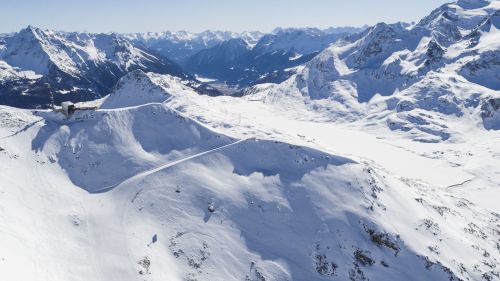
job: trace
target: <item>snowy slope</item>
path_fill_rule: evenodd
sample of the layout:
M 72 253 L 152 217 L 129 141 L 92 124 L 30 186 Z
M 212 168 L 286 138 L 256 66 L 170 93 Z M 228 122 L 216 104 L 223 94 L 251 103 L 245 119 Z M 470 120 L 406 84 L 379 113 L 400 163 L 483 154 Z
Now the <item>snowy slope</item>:
M 0 80 L 14 80 L 27 79 L 36 80 L 36 79 L 41 77 L 41 75 L 37 75 L 35 72 L 31 71 L 21 71 L 17 70 L 3 61 L 0 61 Z
M 0 145 L 1 185 L 0 271 L 6 279 L 33 280 L 323 280 L 328 279 L 351 280 L 494 280 L 498 274 L 498 208 L 483 202 L 486 192 L 499 192 L 487 180 L 499 179 L 492 168 L 500 162 L 498 153 L 484 154 L 498 149 L 494 136 L 482 131 L 481 146 L 444 144 L 433 148 L 446 154 L 432 152 L 432 148 L 396 139 L 390 144 L 372 135 L 331 122 L 317 122 L 321 114 L 289 110 L 272 105 L 234 98 L 201 96 L 170 76 L 162 76 L 135 71 L 121 80 L 114 93 L 105 98 L 100 110 L 79 112 L 70 120 L 49 111 L 35 112 L 7 107 L 1 107 Z M 464 166 L 454 166 L 457 154 L 467 157 Z M 412 167 L 405 169 L 398 161 L 411 161 Z M 475 191 L 476 197 L 464 197 L 466 191 Z M 492 186 L 484 191 L 475 190 L 481 185 Z M 200 121 L 218 130 L 210 129 Z
M 365 119 L 372 125 L 376 123 L 394 130 L 406 132 L 414 139 L 426 142 L 445 140 L 453 135 L 449 124 L 459 117 L 468 125 L 459 127 L 457 131 L 466 132 L 467 128 L 478 124 L 486 128 L 494 128 L 490 119 L 496 119 L 496 109 L 484 105 L 497 99 L 500 79 L 498 65 L 499 46 L 498 19 L 499 1 L 468 2 L 461 1 L 441 6 L 414 26 L 380 23 L 359 34 L 351 36 L 332 45 L 306 64 L 298 73 L 279 85 L 272 86 L 261 92 L 256 89 L 249 89 L 246 93 L 253 93 L 254 98 L 277 104 L 287 101 L 325 112 L 333 120 L 344 120 L 349 121 Z
M 103 96 L 109 92 L 120 77 L 128 72 L 136 69 L 174 75 L 186 79 L 195 79 L 187 74 L 175 63 L 165 58 L 151 54 L 134 46 L 129 42 L 115 34 L 66 33 L 40 29 L 30 26 L 4 39 L 4 43 L 0 49 L 0 61 L 3 69 L 9 69 L 9 75 L 1 75 L 0 92 L 0 103 L 27 108 L 50 105 L 53 100 L 57 103 L 67 100 L 78 101 L 91 100 Z M 26 75 L 32 71 L 36 75 Z
M 251 84 L 261 81 L 265 78 L 270 81 L 281 81 L 289 75 L 286 69 L 304 62 L 312 58 L 313 54 L 298 54 L 294 48 L 304 49 L 308 46 L 314 50 L 323 48 L 340 34 L 323 32 L 311 29 L 283 30 L 275 34 L 267 36 L 265 42 L 273 41 L 274 47 L 267 47 L 266 52 L 249 52 L 252 46 L 259 45 L 262 50 L 262 43 L 258 43 L 263 34 L 256 32 L 233 33 L 229 32 L 207 31 L 197 34 L 182 32 L 171 32 L 121 35 L 117 34 L 96 34 L 72 32 L 58 32 L 29 26 L 19 32 L 1 36 L 0 41 L 0 61 L 2 65 L 0 88 L 0 103 L 25 108 L 50 107 L 53 102 L 58 103 L 68 100 L 75 101 L 86 101 L 101 97 L 110 92 L 119 78 L 131 71 L 138 69 L 145 71 L 173 75 L 189 80 L 195 85 L 194 77 L 182 70 L 180 66 L 169 59 L 170 57 L 185 63 L 187 58 L 201 51 L 205 52 L 190 60 L 189 69 L 197 74 L 218 77 L 222 75 L 227 76 L 226 80 L 234 84 Z M 222 94 L 215 89 L 204 85 L 194 86 L 205 94 L 216 95 Z M 217 47 L 215 51 L 219 50 L 216 59 L 211 58 L 211 47 Z M 233 42 L 239 42 L 235 48 Z
M 257 41 L 264 35 L 260 32 L 244 32 L 238 33 L 226 31 L 214 31 L 208 30 L 200 33 L 193 33 L 184 31 L 150 32 L 146 33 L 124 34 L 123 36 L 134 43 L 141 45 L 179 63 L 182 63 L 191 56 L 204 49 L 210 48 L 225 41 L 238 38 L 243 40 L 250 45 L 255 45 Z
M 306 33 L 320 33 L 329 35 L 362 32 L 366 27 L 334 27 L 323 30 L 308 28 L 297 28 L 293 29 L 287 28 L 276 28 L 272 33 L 267 34 L 257 31 L 232 32 L 228 31 L 216 31 L 208 30 L 197 33 L 182 31 L 150 32 L 144 33 L 123 34 L 123 37 L 140 46 L 143 46 L 175 61 L 182 64 L 190 57 L 203 50 L 211 48 L 225 41 L 233 39 L 243 39 L 248 45 L 253 47 L 258 44 L 260 40 L 263 36 L 272 37 L 280 33 L 284 34 L 286 33 L 291 34 L 297 31 L 303 31 Z M 287 44 L 289 48 L 299 42 L 302 46 L 309 45 L 309 48 L 319 48 L 315 42 L 317 38 L 307 37 L 307 35 L 302 38 L 288 38 L 289 42 L 282 41 L 281 45 Z M 313 39 L 308 43 L 304 41 Z
M 298 29 L 290 28 L 285 29 L 276 29 L 272 34 L 264 35 L 255 47 L 257 51 L 264 53 L 280 50 L 293 50 L 299 54 L 306 54 L 319 52 L 334 42 L 341 36 L 350 33 L 327 33 L 321 30 L 313 28 L 296 28 Z
M 314 28 L 278 28 L 270 34 L 264 34 L 255 45 L 251 46 L 242 39 L 234 39 L 225 41 L 207 49 L 202 50 L 189 58 L 183 65 L 192 72 L 202 76 L 213 78 L 217 80 L 240 88 L 267 82 L 280 82 L 285 80 L 294 72 L 293 68 L 310 60 L 317 54 L 334 42 L 351 33 L 347 32 L 324 31 Z M 358 29 L 347 29 L 347 31 L 353 31 Z
M 216 66 L 227 63 L 237 58 L 250 49 L 250 46 L 242 39 L 237 38 L 235 39 L 231 39 L 220 43 L 211 48 L 205 49 L 201 51 L 189 58 L 185 65 L 189 68 L 190 66 L 195 67 L 202 69 L 208 68 L 212 65 Z
M 163 76 L 152 73 L 146 73 L 140 70 L 135 70 L 122 77 L 110 94 L 103 99 L 101 108 L 117 108 L 135 106 L 150 103 L 160 103 L 166 100 L 174 93 L 178 94 L 185 92 L 196 93 L 193 88 L 186 85 L 179 78 L 167 75 Z
M 339 41 L 296 69 L 298 73 L 280 84 L 259 84 L 245 91 L 242 97 L 200 95 L 194 84 L 174 76 L 134 70 L 123 76 L 106 97 L 84 104 L 100 106 L 98 110 L 77 111 L 71 119 L 48 110 L 27 110 L 0 105 L 0 280 L 150 280 L 243 280 L 247 281 L 320 280 L 460 280 L 488 281 L 500 279 L 500 172 L 500 94 L 498 90 L 498 12 L 500 1 L 463 0 L 440 7 L 416 25 L 382 23 Z M 0 73 L 10 82 L 33 89 L 41 75 L 6 63 L 0 64 Z M 117 61 L 127 57 L 112 51 L 110 60 Z M 84 41 L 85 34 L 64 35 L 64 41 L 75 36 Z M 50 66 L 55 68 L 60 61 L 48 57 Z M 103 46 L 111 46 L 105 37 Z
M 236 72 L 233 74 L 240 77 L 240 73 L 234 71 L 233 61 L 248 52 L 251 48 L 243 39 L 237 38 L 224 41 L 210 48 L 204 49 L 190 57 L 187 60 L 184 64 L 185 69 L 193 73 L 207 77 L 219 77 L 227 80 L 227 71 L 232 68 L 231 72 Z
M 56 68 L 61 71 L 71 75 L 77 75 L 89 70 L 94 65 L 105 63 L 115 64 L 119 71 L 126 71 L 135 66 L 140 66 L 145 67 L 149 64 L 160 61 L 159 59 L 139 49 L 134 48 L 126 41 L 113 34 L 61 33 L 48 30 L 46 31 L 30 26 L 6 39 L 5 49 L 3 53 L 3 60 L 12 66 L 25 70 L 32 70 L 40 74 L 48 74 L 51 68 Z

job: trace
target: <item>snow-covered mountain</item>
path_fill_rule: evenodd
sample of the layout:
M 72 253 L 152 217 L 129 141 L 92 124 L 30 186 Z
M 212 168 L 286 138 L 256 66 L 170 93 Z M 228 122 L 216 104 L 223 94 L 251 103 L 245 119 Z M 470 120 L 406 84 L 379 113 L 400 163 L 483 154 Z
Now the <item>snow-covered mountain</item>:
M 381 122 L 393 130 L 406 132 L 415 139 L 434 142 L 450 138 L 454 131 L 463 130 L 448 125 L 456 119 L 464 119 L 467 123 L 492 128 L 490 119 L 496 119 L 495 106 L 487 106 L 495 103 L 499 96 L 500 71 L 498 58 L 500 54 L 499 12 L 500 1 L 460 1 L 441 6 L 415 25 L 393 24 L 380 23 L 361 33 L 350 36 L 332 45 L 306 64 L 300 72 L 279 85 L 258 86 L 246 92 L 271 103 L 288 101 L 308 104 L 312 109 L 322 110 L 333 119 L 351 121 L 364 119 L 374 123 Z
M 330 27 L 322 30 L 326 33 L 335 34 L 344 33 L 348 33 L 352 34 L 361 32 L 365 30 L 370 26 L 366 25 L 365 25 L 361 27 L 343 26 L 339 27 Z
M 240 39 L 246 42 L 247 45 L 254 47 L 263 36 L 273 37 L 278 34 L 290 34 L 294 31 L 302 30 L 307 34 L 313 33 L 330 34 L 352 34 L 363 30 L 367 27 L 332 27 L 324 30 L 312 28 L 276 28 L 272 33 L 267 34 L 257 31 L 234 32 L 228 31 L 216 31 L 208 30 L 198 33 L 183 31 L 150 32 L 144 33 L 122 34 L 122 36 L 136 45 L 155 52 L 175 61 L 183 65 L 193 56 L 200 56 L 199 52 L 205 52 L 205 49 L 218 48 L 220 44 L 226 41 L 234 39 Z M 304 42 L 312 38 L 290 38 L 293 40 L 287 43 L 291 45 L 299 43 L 303 45 L 308 43 Z M 317 38 L 309 42 L 310 48 L 318 48 Z M 283 45 L 287 39 L 280 36 Z M 268 38 L 268 41 L 273 40 Z
M 280 82 L 287 79 L 293 72 L 293 68 L 308 61 L 321 51 L 340 38 L 351 33 L 330 31 L 326 32 L 315 28 L 277 28 L 270 34 L 263 35 L 253 47 L 241 40 L 234 39 L 220 43 L 211 48 L 203 50 L 190 57 L 184 65 L 186 69 L 201 76 L 206 76 L 231 85 L 242 87 L 267 82 Z M 353 28 L 348 31 L 358 30 Z
M 272 34 L 268 34 L 262 37 L 254 48 L 261 53 L 266 53 L 281 50 L 289 51 L 293 50 L 298 54 L 307 54 L 320 52 L 334 42 L 341 36 L 348 34 L 348 32 L 334 33 L 336 32 L 328 32 L 315 28 L 279 28 L 274 30 Z
M 19 32 L 4 38 L 0 46 L 1 73 L 0 78 L 0 103 L 23 107 L 45 106 L 50 105 L 53 101 L 58 102 L 65 100 L 81 101 L 95 99 L 108 93 L 121 76 L 130 71 L 137 69 L 173 75 L 187 79 L 191 76 L 185 72 L 175 63 L 163 57 L 155 55 L 135 47 L 129 42 L 114 34 L 65 33 L 39 29 L 29 26 Z
M 46 107 L 65 100 L 82 101 L 98 98 L 110 92 L 120 77 L 133 70 L 138 69 L 177 76 L 188 80 L 203 93 L 214 95 L 220 94 L 216 89 L 194 81 L 194 77 L 168 58 L 183 62 L 184 66 L 195 74 L 214 77 L 231 84 L 249 85 L 264 81 L 280 81 L 289 76 L 289 68 L 305 62 L 315 54 L 299 55 L 295 49 L 311 52 L 325 47 L 328 43 L 341 35 L 337 33 L 325 33 L 315 29 L 282 29 L 262 38 L 263 34 L 258 32 L 248 32 L 238 33 L 230 32 L 208 31 L 196 34 L 185 32 L 171 32 L 117 35 L 119 34 L 96 34 L 43 30 L 30 26 L 19 32 L 0 36 L 0 103 L 22 107 Z M 322 39 L 316 38 L 319 33 Z
M 162 59 L 131 44 L 120 36 L 35 31 L 27 40 L 12 41 L 19 33 L 0 41 L 0 83 L 9 83 L 11 89 L 35 89 L 52 72 L 60 73 L 60 84 L 74 76 L 83 76 L 89 63 L 103 60 L 126 72 L 104 97 L 79 104 L 99 108 L 76 111 L 70 118 L 49 109 L 31 110 L 0 105 L 0 280 L 76 281 L 80 280 L 201 281 L 225 280 L 258 281 L 386 280 L 487 281 L 500 280 L 500 158 L 499 19 L 500 1 L 462 0 L 441 6 L 416 24 L 377 24 L 360 33 L 345 36 L 292 70 L 296 73 L 281 83 L 258 84 L 245 90 L 242 97 L 199 95 L 201 85 L 174 75 L 148 72 L 144 66 Z M 317 50 L 299 38 L 315 37 L 296 30 L 276 30 L 276 40 L 263 37 L 254 47 L 240 39 L 222 40 L 198 59 L 202 63 L 235 61 L 256 50 L 265 50 L 262 62 L 281 67 L 279 57 Z M 133 49 L 138 56 L 128 56 Z
M 232 61 L 247 53 L 251 49 L 250 45 L 242 39 L 238 38 L 234 38 L 220 43 L 210 48 L 202 50 L 190 57 L 184 65 L 184 66 L 188 71 L 210 77 L 217 77 L 221 75 L 221 72 L 225 73 L 230 66 Z
M 243 32 L 239 33 L 226 31 L 212 31 L 208 30 L 200 33 L 194 33 L 183 31 L 152 32 L 144 33 L 125 34 L 123 36 L 135 44 L 156 52 L 181 64 L 185 62 L 188 58 L 205 49 L 213 47 L 225 41 L 238 38 L 243 40 L 249 45 L 254 45 L 264 34 L 260 32 Z
M 99 110 L 78 112 L 69 120 L 54 112 L 0 107 L 0 176 L 1 236 L 0 273 L 9 280 L 243 280 L 493 280 L 498 277 L 498 206 L 488 202 L 486 193 L 497 194 L 499 175 L 490 167 L 500 164 L 498 153 L 487 153 L 498 148 L 497 135 L 486 135 L 471 148 L 470 143 L 442 145 L 437 152 L 404 140 L 395 140 L 390 144 L 378 137 L 334 123 L 317 122 L 318 113 L 292 110 L 271 104 L 257 103 L 240 98 L 204 96 L 185 86 L 179 78 L 136 70 L 123 77 L 109 96 L 94 103 L 102 105 Z M 412 168 L 406 169 L 398 161 L 412 162 Z

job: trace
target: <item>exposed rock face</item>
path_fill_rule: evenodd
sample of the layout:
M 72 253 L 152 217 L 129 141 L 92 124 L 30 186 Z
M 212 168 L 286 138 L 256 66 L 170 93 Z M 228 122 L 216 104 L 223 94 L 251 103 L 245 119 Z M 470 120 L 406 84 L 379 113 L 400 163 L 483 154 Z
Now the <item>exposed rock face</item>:
M 264 92 L 269 96 L 265 101 L 274 102 L 287 98 L 305 102 L 310 108 L 323 109 L 335 120 L 354 121 L 361 117 L 372 120 L 380 118 L 391 130 L 400 130 L 414 136 L 415 140 L 430 142 L 447 140 L 453 135 L 445 120 L 466 117 L 474 123 L 480 119 L 480 101 L 495 95 L 500 88 L 500 58 L 499 21 L 500 5 L 498 1 L 461 1 L 443 5 L 414 25 L 380 23 L 358 34 L 347 37 L 337 42 L 316 56 L 291 78 L 273 87 L 267 87 Z M 492 118 L 482 125 L 487 128 L 498 128 L 491 123 L 499 122 Z
M 4 104 L 27 108 L 40 107 L 47 107 L 54 103 L 69 100 L 75 102 L 92 100 L 108 94 L 119 79 L 128 72 L 138 69 L 177 76 L 186 79 L 193 79 L 190 75 L 185 72 L 175 63 L 163 57 L 157 56 L 135 47 L 128 41 L 115 34 L 61 33 L 29 26 L 19 32 L 4 38 L 4 43 L 0 49 L 0 61 L 11 73 L 15 73 L 14 78 L 6 78 L 0 79 L 0 104 Z M 30 71 L 34 75 L 25 75 Z
M 500 98 L 491 98 L 484 101 L 481 107 L 481 117 L 483 118 L 484 122 L 486 128 L 489 129 L 499 130 L 500 128 Z

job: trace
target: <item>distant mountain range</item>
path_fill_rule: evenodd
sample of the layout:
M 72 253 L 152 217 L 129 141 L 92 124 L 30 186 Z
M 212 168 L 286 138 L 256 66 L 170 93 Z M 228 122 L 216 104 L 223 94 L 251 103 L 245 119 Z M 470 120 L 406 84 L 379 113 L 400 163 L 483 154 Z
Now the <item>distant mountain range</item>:
M 304 29 L 277 29 L 271 34 L 265 34 L 253 47 L 241 39 L 237 39 L 220 43 L 211 48 L 205 49 L 190 57 L 183 65 L 186 70 L 199 75 L 210 77 L 229 84 L 243 87 L 265 82 L 280 82 L 289 77 L 293 73 L 290 69 L 308 61 L 321 51 L 339 39 L 350 34 L 346 32 L 338 33 L 330 33 L 314 28 Z
M 124 36 L 136 45 L 159 53 L 179 63 L 189 72 L 197 75 L 214 79 L 240 88 L 264 82 L 279 82 L 285 80 L 292 72 L 288 69 L 306 62 L 341 37 L 361 31 L 367 28 L 367 26 L 361 28 L 349 27 L 330 28 L 323 30 L 312 28 L 276 28 L 271 34 L 265 34 L 258 32 L 247 32 L 239 33 L 216 31 L 207 31 L 196 34 L 185 32 L 176 32 L 129 34 Z
M 93 100 L 109 93 L 120 77 L 135 69 L 180 77 L 202 94 L 221 95 L 219 91 L 196 80 L 194 75 L 207 76 L 228 84 L 243 87 L 265 81 L 281 81 L 288 77 L 286 69 L 304 63 L 345 33 L 337 33 L 338 29 L 331 29 L 327 32 L 314 29 L 276 29 L 273 34 L 265 34 L 258 32 L 246 32 L 240 33 L 216 31 L 207 31 L 196 34 L 185 32 L 173 32 L 130 34 L 99 34 L 50 31 L 30 26 L 20 31 L 0 36 L 0 103 L 21 107 L 47 107 L 65 100 L 80 101 Z M 353 28 L 341 28 L 341 32 L 357 30 Z
M 135 45 L 154 51 L 181 64 L 187 60 L 187 59 L 201 50 L 213 47 L 218 44 L 231 39 L 240 38 L 250 45 L 254 45 L 264 34 L 260 32 L 244 32 L 240 33 L 225 31 L 212 31 L 208 30 L 200 33 L 192 33 L 184 31 L 151 32 L 145 33 L 124 34 L 123 37 L 129 40 Z
M 68 99 L 76 101 L 95 99 L 109 93 L 119 78 L 131 70 L 138 69 L 173 75 L 187 79 L 191 77 L 178 64 L 166 58 L 135 47 L 128 41 L 114 34 L 63 33 L 43 30 L 30 26 L 17 33 L 2 39 L 0 47 L 0 103 L 23 107 L 48 106 L 53 102 L 58 102 Z

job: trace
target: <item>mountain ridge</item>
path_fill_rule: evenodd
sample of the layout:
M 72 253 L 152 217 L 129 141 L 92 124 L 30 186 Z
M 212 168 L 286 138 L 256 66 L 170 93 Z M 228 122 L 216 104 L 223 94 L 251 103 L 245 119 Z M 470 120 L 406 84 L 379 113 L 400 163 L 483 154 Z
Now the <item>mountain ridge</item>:
M 500 2 L 493 1 L 474 6 L 469 10 L 463 8 L 456 3 L 446 4 L 435 10 L 416 25 L 408 26 L 381 23 L 369 28 L 364 32 L 344 38 L 322 52 L 310 61 L 296 74 L 281 84 L 269 86 L 260 94 L 258 88 L 246 90 L 259 99 L 273 103 L 278 102 L 287 96 L 292 103 L 294 99 L 299 103 L 311 101 L 323 110 L 329 110 L 334 118 L 342 116 L 348 120 L 358 120 L 363 117 L 370 118 L 396 110 L 397 118 L 384 120 L 392 130 L 399 130 L 415 135 L 415 139 L 427 141 L 450 138 L 450 133 L 445 122 L 436 122 L 436 120 L 451 118 L 452 115 L 461 116 L 474 109 L 472 120 L 478 119 L 481 114 L 481 105 L 498 96 L 498 54 L 499 50 L 497 20 Z M 399 106 L 393 106 L 395 100 L 399 100 Z M 418 118 L 412 115 L 420 110 Z M 407 95 L 403 99 L 400 95 Z

